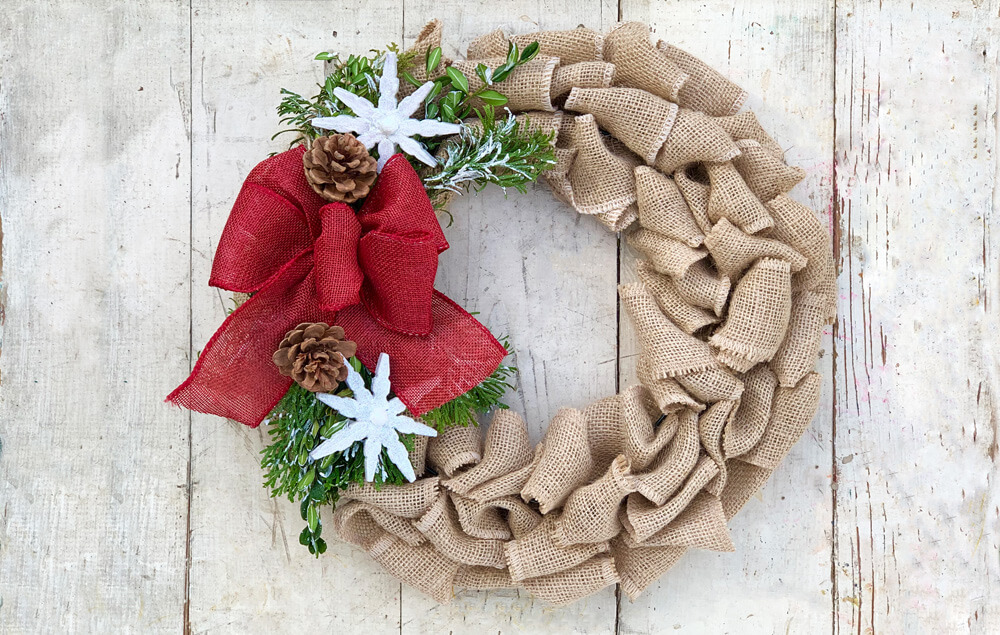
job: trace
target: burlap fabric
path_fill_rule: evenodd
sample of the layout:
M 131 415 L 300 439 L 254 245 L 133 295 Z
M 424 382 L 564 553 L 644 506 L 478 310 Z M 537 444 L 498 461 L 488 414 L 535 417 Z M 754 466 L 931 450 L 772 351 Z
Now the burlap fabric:
M 446 67 L 452 63 L 450 59 L 444 56 L 431 73 L 427 73 L 426 62 L 427 52 L 441 45 L 443 24 L 440 20 L 435 19 L 427 23 L 422 29 L 413 45 L 407 50 L 420 61 L 409 66 L 407 70 L 418 83 L 423 83 L 444 73 Z M 400 81 L 398 94 L 400 98 L 410 95 L 416 90 L 416 86 L 406 81 Z
M 338 535 L 367 552 L 393 574 L 443 603 L 458 589 L 522 588 L 551 603 L 567 604 L 615 583 L 632 599 L 676 563 L 688 548 L 733 551 L 726 523 L 763 484 L 808 425 L 818 406 L 821 380 L 813 370 L 824 326 L 836 310 L 835 270 L 828 233 L 812 211 L 785 195 L 804 173 L 784 164 L 782 151 L 749 111 L 737 114 L 746 93 L 700 61 L 671 45 L 651 43 L 647 26 L 627 22 L 605 36 L 587 28 L 514 37 L 521 48 L 538 39 L 541 55 L 504 84 L 514 110 L 538 128 L 554 132 L 557 164 L 544 175 L 554 194 L 582 214 L 594 215 L 646 258 L 638 263 L 638 282 L 620 286 L 621 304 L 633 320 L 641 348 L 636 371 L 641 383 L 583 409 L 562 409 L 552 421 L 541 443 L 532 448 L 524 421 L 511 411 L 498 411 L 483 436 L 476 427 L 448 429 L 436 439 L 422 440 L 410 456 L 419 480 L 400 487 L 350 486 L 333 515 Z M 472 42 L 468 61 L 454 63 L 469 75 L 479 60 L 494 64 L 506 53 L 508 38 L 498 30 Z M 421 34 L 418 51 L 440 43 L 440 25 L 432 22 Z

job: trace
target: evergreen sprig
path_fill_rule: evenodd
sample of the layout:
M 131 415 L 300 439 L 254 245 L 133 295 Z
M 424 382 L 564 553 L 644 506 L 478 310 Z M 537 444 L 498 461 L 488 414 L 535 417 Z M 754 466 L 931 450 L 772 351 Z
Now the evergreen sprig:
M 554 133 L 529 130 L 530 122 L 521 123 L 509 111 L 507 117 L 497 118 L 493 107 L 487 106 L 476 112 L 481 126 L 465 126 L 461 134 L 446 146 L 447 156 L 434 172 L 424 178 L 425 188 L 430 191 L 450 191 L 459 193 L 471 187 L 478 191 L 491 184 L 524 192 L 528 184 L 537 180 L 541 173 L 556 163 L 553 147 Z
M 364 484 L 365 470 L 364 443 L 360 441 L 343 451 L 315 460 L 309 456 L 314 449 L 346 425 L 345 418 L 298 384 L 294 384 L 266 419 L 271 442 L 262 451 L 261 465 L 265 473 L 264 484 L 273 497 L 285 496 L 292 502 L 299 502 L 301 516 L 306 525 L 299 535 L 299 542 L 317 557 L 326 551 L 327 545 L 322 537 L 321 508 L 325 505 L 336 505 L 344 488 L 353 483 Z M 440 432 L 453 425 L 467 426 L 476 423 L 475 415 L 496 408 L 508 408 L 501 400 L 505 391 L 512 386 L 507 382 L 516 372 L 516 368 L 501 365 L 493 374 L 473 389 L 423 416 L 423 420 Z M 385 484 L 401 485 L 407 481 L 383 448 L 381 458 L 382 469 L 376 472 L 374 486 L 378 488 Z M 356 358 L 351 358 L 350 364 L 364 379 L 366 387 L 371 387 L 372 373 Z M 401 440 L 409 452 L 414 449 L 414 435 L 401 435 Z M 334 394 L 343 397 L 353 397 L 352 391 L 343 382 Z
M 285 496 L 291 501 L 300 503 L 300 513 L 307 526 L 300 532 L 299 541 L 317 556 L 326 551 L 326 543 L 321 536 L 320 508 L 327 504 L 333 505 L 339 500 L 340 492 L 352 483 L 363 483 L 365 472 L 363 442 L 357 442 L 343 452 L 335 453 L 318 460 L 309 457 L 310 452 L 345 425 L 344 417 L 317 399 L 315 394 L 294 383 L 285 396 L 268 416 L 267 422 L 271 443 L 261 451 L 261 465 L 265 472 L 264 484 L 274 497 Z M 381 459 L 383 469 L 376 472 L 374 486 L 405 483 L 405 478 L 388 457 L 387 451 L 383 448 Z M 353 357 L 350 362 L 365 380 L 366 386 L 371 386 L 371 373 Z M 351 397 L 353 392 L 342 383 L 336 394 L 343 397 Z M 400 438 L 409 451 L 413 449 L 413 435 L 404 435 Z
M 378 81 L 381 76 L 386 51 L 373 49 L 367 56 L 351 55 L 345 58 L 337 54 L 327 52 L 319 53 L 314 59 L 331 62 L 331 69 L 323 84 L 316 84 L 320 91 L 310 99 L 284 88 L 279 91 L 283 97 L 277 109 L 280 123 L 286 127 L 274 135 L 272 139 L 287 133 L 296 133 L 289 147 L 314 139 L 327 133 L 310 125 L 313 118 L 328 117 L 344 114 L 351 115 L 355 114 L 333 94 L 336 88 L 342 88 L 374 103 L 378 102 L 379 89 Z M 414 63 L 416 52 L 399 53 L 397 44 L 389 44 L 386 50 L 398 53 L 397 68 L 406 68 Z
M 335 88 L 341 88 L 377 104 L 379 95 L 378 81 L 382 73 L 386 51 L 372 49 L 367 56 L 349 55 L 346 59 L 335 53 L 321 52 L 314 59 L 331 62 L 331 70 L 323 84 L 316 84 L 320 91 L 310 98 L 284 88 L 279 89 L 282 97 L 277 109 L 280 125 L 287 126 L 275 134 L 272 139 L 287 133 L 295 133 L 289 147 L 317 138 L 327 133 L 310 125 L 312 119 L 354 113 L 334 95 Z M 471 92 L 468 79 L 460 70 L 450 67 L 446 68 L 444 74 L 433 79 L 434 87 L 424 102 L 426 118 L 457 122 L 471 115 L 474 103 L 482 103 L 488 106 L 504 106 L 508 98 L 496 89 L 496 85 L 504 80 L 519 66 L 531 61 L 538 54 L 538 43 L 534 42 L 521 51 L 512 41 L 509 46 L 507 59 L 494 70 L 481 63 L 476 66 L 476 73 L 484 85 L 477 90 Z M 397 45 L 389 44 L 385 50 L 397 53 L 397 71 L 404 80 L 417 86 L 421 85 L 409 70 L 417 63 L 417 51 L 400 52 Z M 442 54 L 440 46 L 428 51 L 425 60 L 427 72 L 432 72 L 439 64 Z M 426 143 L 432 155 L 440 142 L 429 138 Z
M 508 406 L 502 400 L 507 390 L 513 390 L 514 386 L 510 382 L 517 372 L 517 367 L 500 365 L 491 375 L 474 388 L 437 408 L 422 415 L 421 419 L 428 425 L 435 428 L 439 433 L 452 426 L 466 427 L 477 424 L 476 414 L 484 414 L 496 408 L 507 410 Z M 512 352 L 505 338 L 502 342 L 508 353 Z
M 474 70 L 483 85 L 475 91 L 470 90 L 469 80 L 462 71 L 452 66 L 446 68 L 444 74 L 432 79 L 434 86 L 425 100 L 425 117 L 433 119 L 437 119 L 448 122 L 458 122 L 472 115 L 476 103 L 497 107 L 506 105 L 509 99 L 501 92 L 495 89 L 495 85 L 504 81 L 516 68 L 529 62 L 536 57 L 539 51 L 538 41 L 529 44 L 522 52 L 512 40 L 508 45 L 508 52 L 505 61 L 495 69 L 479 62 Z M 426 71 L 429 75 L 438 65 L 443 53 L 439 46 L 426 52 Z M 422 85 L 409 72 L 401 72 L 402 78 L 416 87 Z

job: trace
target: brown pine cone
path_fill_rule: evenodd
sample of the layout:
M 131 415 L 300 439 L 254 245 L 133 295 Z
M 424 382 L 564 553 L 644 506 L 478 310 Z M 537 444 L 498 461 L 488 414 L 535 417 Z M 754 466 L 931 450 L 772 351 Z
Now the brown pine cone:
M 355 136 L 350 133 L 319 137 L 314 140 L 311 147 L 303 154 L 303 162 L 307 179 L 313 190 L 327 201 L 336 202 L 352 203 L 367 196 L 376 177 L 376 160 Z
M 288 332 L 273 356 L 273 360 L 282 375 L 290 377 L 304 388 L 313 392 L 331 392 L 348 376 L 347 359 L 356 353 L 356 343 L 345 339 L 344 328 L 337 326 L 329 326 L 324 323 L 303 323 Z

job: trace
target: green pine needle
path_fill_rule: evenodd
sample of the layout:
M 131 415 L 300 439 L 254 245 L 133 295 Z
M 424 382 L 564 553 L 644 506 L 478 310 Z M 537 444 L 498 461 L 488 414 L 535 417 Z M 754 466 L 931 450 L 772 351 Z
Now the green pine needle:
M 517 371 L 515 367 L 500 365 L 490 376 L 477 386 L 460 396 L 425 414 L 421 418 L 426 424 L 441 432 L 452 426 L 462 426 L 477 425 L 476 414 L 484 414 L 496 408 L 507 409 L 508 407 L 502 400 L 507 390 L 514 388 L 508 380 L 515 376 Z
M 331 62 L 332 69 L 323 84 L 318 84 L 319 92 L 310 99 L 283 88 L 279 91 L 283 97 L 277 109 L 280 124 L 285 128 L 274 135 L 272 139 L 287 133 L 295 133 L 289 147 L 309 141 L 328 133 L 311 125 L 312 118 L 327 117 L 343 114 L 354 115 L 334 94 L 335 88 L 342 88 L 374 103 L 378 102 L 379 91 L 378 84 L 385 58 L 385 51 L 372 49 L 367 56 L 350 55 L 346 58 L 330 53 L 320 53 L 315 59 Z M 403 68 L 413 64 L 416 52 L 398 53 L 398 67 Z M 391 43 L 386 50 L 397 52 L 399 47 Z
M 447 157 L 436 170 L 423 180 L 427 191 L 451 191 L 460 193 L 471 188 L 479 190 L 490 184 L 525 192 L 528 184 L 536 181 L 543 171 L 553 166 L 556 161 L 553 147 L 554 133 L 537 130 L 528 132 L 529 121 L 523 125 L 511 114 L 498 120 L 492 107 L 487 106 L 477 112 L 481 126 L 466 126 L 456 140 L 447 143 Z
M 318 511 L 325 504 L 333 505 L 339 500 L 340 492 L 352 483 L 363 483 L 365 474 L 363 442 L 356 443 L 343 452 L 332 454 L 317 461 L 310 458 L 309 453 L 345 425 L 345 419 L 337 412 L 317 399 L 315 394 L 294 383 L 285 396 L 270 414 L 267 420 L 271 443 L 261 451 L 262 456 L 261 465 L 265 472 L 264 484 L 274 497 L 285 496 L 292 502 L 299 502 L 302 518 L 308 524 L 300 535 L 300 543 L 308 547 L 310 552 L 317 556 L 325 551 L 327 543 L 321 538 L 322 528 Z M 386 483 L 403 484 L 407 480 L 389 458 L 387 451 L 383 448 L 381 459 L 382 470 L 376 472 L 374 484 L 377 488 Z M 371 375 L 355 358 L 350 361 L 365 379 L 366 385 L 370 386 Z M 409 451 L 413 449 L 413 435 L 402 435 L 401 440 Z M 353 393 L 342 384 L 336 395 L 346 397 L 351 397 Z
M 363 442 L 357 442 L 344 451 L 314 461 L 308 455 L 320 444 L 346 425 L 345 418 L 298 384 L 294 384 L 268 416 L 267 421 L 270 444 L 262 450 L 261 466 L 265 472 L 264 485 L 274 497 L 284 496 L 300 505 L 300 513 L 306 524 L 298 539 L 317 557 L 328 548 L 322 534 L 320 511 L 323 505 L 335 505 L 344 489 L 352 483 L 364 484 L 365 468 Z M 423 416 L 423 421 L 440 432 L 453 425 L 467 426 L 476 424 L 476 415 L 485 413 L 494 408 L 508 408 L 501 400 L 506 390 L 513 387 L 507 381 L 516 374 L 516 368 L 501 365 L 493 374 L 473 389 Z M 376 472 L 374 486 L 378 488 L 385 484 L 401 485 L 407 481 L 383 448 L 381 458 L 382 469 Z M 349 362 L 363 378 L 367 387 L 371 387 L 372 374 L 356 357 Z M 401 435 L 401 440 L 409 452 L 414 449 L 414 435 Z M 350 398 L 354 393 L 342 383 L 334 394 Z M 510 351 L 507 341 L 503 340 L 504 347 Z

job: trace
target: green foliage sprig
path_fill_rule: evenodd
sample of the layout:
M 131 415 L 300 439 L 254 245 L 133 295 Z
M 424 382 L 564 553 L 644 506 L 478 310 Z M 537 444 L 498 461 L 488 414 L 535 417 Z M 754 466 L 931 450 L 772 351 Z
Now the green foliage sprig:
M 432 173 L 424 178 L 425 188 L 430 191 L 446 191 L 461 192 L 471 187 L 480 190 L 489 183 L 505 188 L 511 187 L 521 192 L 525 191 L 528 184 L 537 180 L 541 172 L 553 166 L 556 160 L 553 148 L 554 133 L 539 131 L 530 131 L 527 123 L 520 122 L 512 115 L 498 119 L 492 107 L 487 106 L 477 112 L 481 126 L 466 126 L 456 140 L 449 141 L 446 147 L 447 156 Z
M 339 500 L 340 492 L 352 483 L 363 483 L 365 474 L 363 442 L 356 443 L 343 452 L 332 454 L 316 461 L 309 457 L 310 452 L 345 425 L 344 417 L 317 399 L 315 394 L 294 383 L 285 396 L 268 416 L 267 422 L 271 443 L 261 451 L 261 465 L 265 472 L 264 484 L 274 497 L 285 496 L 291 501 L 300 503 L 300 513 L 306 524 L 298 539 L 316 556 L 326 551 L 326 542 L 321 536 L 320 508 L 327 504 L 333 505 Z M 381 460 L 383 470 L 376 472 L 375 486 L 405 483 L 405 478 L 388 457 L 388 453 L 383 448 Z M 363 377 L 367 386 L 371 385 L 371 373 L 354 357 L 351 364 Z M 335 395 L 351 397 L 353 392 L 342 383 Z M 400 438 L 409 451 L 413 449 L 413 435 L 404 435 Z
M 509 43 L 506 61 L 494 70 L 483 63 L 478 63 L 475 72 L 483 84 L 477 91 L 470 91 L 469 78 L 457 68 L 450 66 L 446 68 L 444 74 L 433 79 L 434 85 L 425 101 L 425 117 L 450 122 L 459 122 L 472 114 L 477 103 L 495 107 L 507 105 L 508 98 L 500 92 L 494 89 L 494 85 L 503 81 L 518 67 L 534 59 L 540 50 L 537 40 L 521 51 L 513 41 Z M 439 64 L 442 54 L 441 47 L 428 50 L 426 58 L 426 71 L 429 75 Z M 418 87 L 422 84 L 407 72 L 402 72 L 402 77 L 413 85 Z
M 399 52 L 397 44 L 389 44 L 385 51 L 372 49 L 368 56 L 350 55 L 345 58 L 335 53 L 321 52 L 314 59 L 331 62 L 331 70 L 323 84 L 316 84 L 320 91 L 310 98 L 284 88 L 280 89 L 282 98 L 277 109 L 280 124 L 285 127 L 275 134 L 272 139 L 287 133 L 294 134 L 289 147 L 309 141 L 327 133 L 310 125 L 312 119 L 354 113 L 334 95 L 335 88 L 341 88 L 375 103 L 379 100 L 378 81 L 382 73 L 386 51 L 397 53 L 397 69 L 403 79 L 415 85 L 420 85 L 408 68 L 412 68 L 418 55 L 416 51 Z M 538 45 L 536 41 L 521 51 L 511 42 L 505 63 L 494 70 L 480 63 L 475 71 L 484 84 L 479 90 L 470 92 L 469 79 L 457 69 L 448 67 L 444 74 L 432 80 L 435 85 L 425 102 L 425 117 L 452 122 L 471 116 L 475 103 L 498 106 L 507 104 L 507 97 L 493 87 L 508 77 L 515 68 L 530 61 L 537 55 Z M 441 48 L 429 50 L 425 60 L 428 75 L 438 66 L 442 55 Z M 428 149 L 432 153 L 436 150 L 437 142 L 431 142 Z
M 317 557 L 328 548 L 322 536 L 321 508 L 325 505 L 335 505 L 344 489 L 352 483 L 364 484 L 365 460 L 362 441 L 345 450 L 314 461 L 309 455 L 316 447 L 347 424 L 345 418 L 298 384 L 294 384 L 268 416 L 267 421 L 270 444 L 262 450 L 261 465 L 265 473 L 264 484 L 273 497 L 285 496 L 292 502 L 299 503 L 301 517 L 306 524 L 299 536 L 299 542 Z M 516 368 L 501 365 L 493 374 L 473 389 L 423 416 L 423 420 L 440 432 L 453 425 L 467 426 L 476 423 L 475 416 L 495 408 L 508 408 L 501 400 L 506 390 L 513 387 L 507 382 L 516 372 Z M 383 448 L 381 459 L 382 470 L 376 472 L 374 486 L 378 488 L 385 484 L 401 485 L 407 481 Z M 350 364 L 363 378 L 367 387 L 371 387 L 372 373 L 353 357 Z M 414 449 L 414 435 L 402 435 L 401 440 L 409 452 Z M 334 394 L 344 397 L 353 397 L 353 392 L 342 383 Z M 505 339 L 504 347 L 510 350 Z
M 335 88 L 342 88 L 375 103 L 378 101 L 379 90 L 378 81 L 381 76 L 386 51 L 372 49 L 367 56 L 349 55 L 346 59 L 337 54 L 327 52 L 319 53 L 314 59 L 331 62 L 331 70 L 323 84 L 316 84 L 320 91 L 310 99 L 283 88 L 279 91 L 283 97 L 277 109 L 280 123 L 286 127 L 274 135 L 272 139 L 287 133 L 295 133 L 290 147 L 326 134 L 324 130 L 314 128 L 311 124 L 312 119 L 319 117 L 328 117 L 344 114 L 355 114 L 334 95 Z M 417 52 L 398 52 L 398 46 L 390 43 L 385 50 L 397 53 L 397 68 L 406 68 L 414 63 Z

